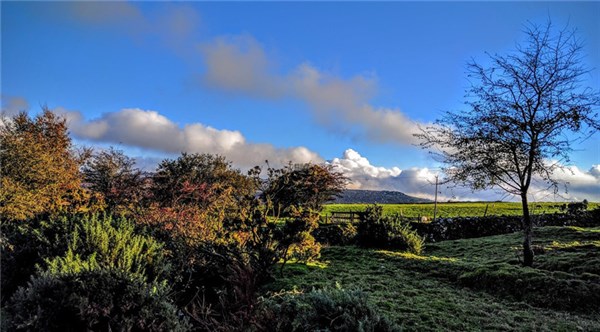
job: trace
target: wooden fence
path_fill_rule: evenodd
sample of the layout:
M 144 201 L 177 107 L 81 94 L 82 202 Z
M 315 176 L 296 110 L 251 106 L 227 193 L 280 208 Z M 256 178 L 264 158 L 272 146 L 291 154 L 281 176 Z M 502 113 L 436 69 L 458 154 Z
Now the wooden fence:
M 352 222 L 350 223 L 359 222 L 367 213 L 363 211 L 349 211 L 347 212 L 332 212 L 328 215 L 321 217 L 321 221 L 327 224 L 329 223 Z

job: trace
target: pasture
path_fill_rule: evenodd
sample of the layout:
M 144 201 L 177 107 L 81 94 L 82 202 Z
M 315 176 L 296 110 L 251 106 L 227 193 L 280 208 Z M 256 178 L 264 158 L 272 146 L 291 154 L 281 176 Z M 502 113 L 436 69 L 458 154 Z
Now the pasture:
M 454 202 L 452 203 L 438 203 L 437 209 L 437 217 L 445 218 L 450 217 L 474 217 L 487 215 L 488 216 L 494 215 L 498 216 L 505 215 L 522 215 L 521 203 L 517 202 Z M 383 215 L 391 215 L 395 214 L 411 218 L 416 218 L 425 217 L 430 220 L 433 218 L 434 208 L 434 203 L 422 203 L 418 204 L 383 204 Z M 364 211 L 369 204 L 326 204 L 321 212 L 321 216 L 326 216 L 334 212 Z M 532 214 L 545 214 L 562 213 L 560 206 L 566 203 L 546 202 L 536 202 L 530 204 L 530 210 Z M 587 205 L 589 210 L 599 207 L 600 203 L 593 203 L 591 202 Z
M 319 261 L 307 264 L 291 264 L 283 269 L 283 274 L 265 288 L 264 292 L 276 292 L 294 289 L 304 291 L 322 288 L 360 289 L 367 293 L 371 302 L 405 330 L 410 331 L 600 331 L 600 313 L 597 306 L 600 295 L 600 228 L 558 227 L 544 227 L 535 230 L 534 243 L 539 251 L 532 269 L 519 266 L 519 255 L 522 234 L 518 233 L 480 238 L 448 241 L 428 245 L 421 256 L 397 251 L 363 249 L 352 246 L 332 246 L 323 249 Z

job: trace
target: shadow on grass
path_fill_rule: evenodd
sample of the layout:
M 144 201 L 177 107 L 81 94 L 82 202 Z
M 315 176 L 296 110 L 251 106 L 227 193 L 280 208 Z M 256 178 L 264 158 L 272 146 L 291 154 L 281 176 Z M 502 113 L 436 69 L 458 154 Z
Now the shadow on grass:
M 600 313 L 600 245 L 599 241 L 585 242 L 550 242 L 550 238 L 557 237 L 562 240 L 580 239 L 584 241 L 597 238 L 600 233 L 595 229 L 586 229 L 567 227 L 559 234 L 557 228 L 542 229 L 540 242 L 550 245 L 540 246 L 546 254 L 537 256 L 534 268 L 522 267 L 515 263 L 515 259 L 510 259 L 510 251 L 515 252 L 515 242 L 519 238 L 514 235 L 495 236 L 490 238 L 448 241 L 430 247 L 431 251 L 437 255 L 415 255 L 407 253 L 390 251 L 375 251 L 376 255 L 382 256 L 394 261 L 404 268 L 418 271 L 429 276 L 449 281 L 461 286 L 483 291 L 515 301 L 522 301 L 537 307 L 568 311 L 578 311 L 592 313 Z M 468 255 L 471 250 L 474 255 Z

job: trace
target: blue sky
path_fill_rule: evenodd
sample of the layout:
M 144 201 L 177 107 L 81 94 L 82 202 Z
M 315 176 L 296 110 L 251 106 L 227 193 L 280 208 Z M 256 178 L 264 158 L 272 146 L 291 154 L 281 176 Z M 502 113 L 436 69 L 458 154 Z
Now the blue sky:
M 43 103 L 68 117 L 72 134 L 78 144 L 119 147 L 148 165 L 164 157 L 175 157 L 179 151 L 222 153 L 242 168 L 269 161 L 328 161 L 340 166 L 353 180 L 353 187 L 367 189 L 394 189 L 426 197 L 432 193 L 429 182 L 439 166 L 424 152 L 414 146 L 411 134 L 417 124 L 427 124 L 439 117 L 443 111 L 462 109 L 467 82 L 464 67 L 471 58 L 485 65 L 488 53 L 508 53 L 522 37 L 526 22 L 545 24 L 549 17 L 558 28 L 570 24 L 585 43 L 583 64 L 594 69 L 585 84 L 600 90 L 600 2 L 339 2 L 282 3 L 260 2 L 131 2 L 2 2 L 2 101 L 5 112 L 28 108 L 34 114 Z M 600 134 L 577 146 L 568 174 L 558 174 L 572 185 L 567 199 L 593 198 L 600 201 Z M 503 197 L 492 192 L 472 194 L 465 190 L 445 188 L 441 196 L 457 199 Z M 539 199 L 553 199 L 540 189 Z

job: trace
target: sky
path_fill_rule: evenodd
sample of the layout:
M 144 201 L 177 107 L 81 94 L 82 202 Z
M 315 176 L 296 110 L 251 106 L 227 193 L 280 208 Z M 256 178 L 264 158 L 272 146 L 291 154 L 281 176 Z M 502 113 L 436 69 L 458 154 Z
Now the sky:
M 465 71 L 468 61 L 488 65 L 488 54 L 506 54 L 513 51 L 528 23 L 544 25 L 550 19 L 555 27 L 572 27 L 584 43 L 582 63 L 592 69 L 583 82 L 598 92 L 600 85 L 600 2 L 23 2 L 1 1 L 1 85 L 2 111 L 6 116 L 22 110 L 36 115 L 44 105 L 66 117 L 75 144 L 101 148 L 115 146 L 138 160 L 138 166 L 151 169 L 163 158 L 176 158 L 182 151 L 225 155 L 235 167 L 244 170 L 256 165 L 282 165 L 288 162 L 328 162 L 350 177 L 350 188 L 400 191 L 425 198 L 433 197 L 435 176 L 442 176 L 439 162 L 417 146 L 413 132 L 439 118 L 444 112 L 465 109 L 465 91 L 470 85 Z M 600 134 L 596 134 L 575 146 L 570 163 L 554 175 L 562 183 L 558 196 L 540 183 L 530 190 L 532 201 L 582 200 L 600 201 Z M 476 192 L 457 186 L 440 186 L 441 200 L 514 200 L 495 189 Z

